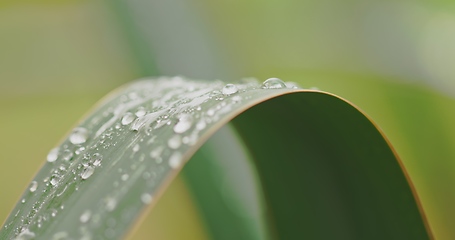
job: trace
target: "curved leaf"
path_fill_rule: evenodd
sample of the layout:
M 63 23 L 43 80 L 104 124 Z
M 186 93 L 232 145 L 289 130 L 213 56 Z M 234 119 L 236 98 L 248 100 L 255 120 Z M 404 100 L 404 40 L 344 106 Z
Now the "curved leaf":
M 125 235 L 147 206 L 153 204 L 189 158 L 219 129 L 231 120 L 241 136 L 254 160 L 267 206 L 267 235 L 272 238 L 289 239 L 306 237 L 315 238 L 360 239 L 427 239 L 431 236 L 421 212 L 417 198 L 397 158 L 379 131 L 363 114 L 346 102 L 332 95 L 317 91 L 298 89 L 277 79 L 268 80 L 262 85 L 251 79 L 235 84 L 225 84 L 220 81 L 213 82 L 193 81 L 176 77 L 140 81 L 126 86 L 111 94 L 56 148 L 50 151 L 47 161 L 28 188 L 0 231 L 0 239 L 118 239 Z M 195 187 L 205 182 L 193 182 Z M 189 176 L 190 182 L 196 178 Z

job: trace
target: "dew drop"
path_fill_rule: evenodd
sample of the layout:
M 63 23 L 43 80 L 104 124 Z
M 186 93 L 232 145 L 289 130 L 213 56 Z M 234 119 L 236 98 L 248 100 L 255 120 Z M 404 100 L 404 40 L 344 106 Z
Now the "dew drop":
M 55 162 L 57 160 L 58 156 L 59 148 L 54 148 L 48 153 L 47 157 L 47 161 L 50 162 Z
M 277 78 L 270 78 L 266 80 L 265 80 L 262 85 L 262 88 L 269 89 L 277 89 L 286 88 L 286 85 L 281 79 Z
M 179 135 L 175 135 L 171 137 L 168 141 L 168 146 L 173 149 L 177 149 L 178 148 L 181 146 L 181 136 Z
M 153 198 L 152 197 L 150 194 L 145 193 L 141 195 L 141 201 L 145 204 L 150 204 Z
M 159 158 L 164 149 L 163 146 L 159 146 L 161 147 L 158 147 L 155 149 L 151 151 L 150 156 L 153 158 Z
M 102 161 L 103 157 L 100 153 L 94 153 L 93 156 L 93 165 L 96 166 L 100 166 Z
M 242 99 L 242 97 L 240 96 L 235 96 L 232 98 L 232 102 L 235 103 L 237 103 L 241 101 Z
M 215 110 L 214 109 L 210 109 L 207 111 L 207 115 L 209 116 L 213 116 L 215 114 Z
M 108 198 L 107 198 L 105 202 L 106 202 L 106 209 L 107 211 L 111 211 L 114 210 L 117 204 L 117 202 L 114 198 L 110 197 Z
M 136 112 L 135 114 L 137 117 L 141 117 L 145 115 L 147 114 L 145 113 L 147 113 L 145 108 L 143 107 L 139 107 Z
M 196 125 L 196 129 L 201 130 L 205 129 L 206 125 L 206 122 L 203 120 L 199 121 Z
M 232 84 L 227 84 L 227 85 L 223 87 L 222 92 L 225 95 L 230 95 L 234 94 L 238 92 L 238 89 L 236 85 Z
M 38 184 L 36 181 L 32 181 L 29 189 L 30 192 L 35 192 L 37 190 Z
M 75 150 L 75 154 L 78 155 L 85 151 L 85 147 L 81 147 Z
M 85 223 L 89 221 L 91 217 L 91 211 L 89 210 L 85 210 L 81 215 L 79 219 L 81 223 Z
M 220 94 L 223 94 L 219 91 L 217 90 L 213 90 L 215 91 L 210 92 L 209 97 L 211 99 L 219 97 Z
M 187 130 L 191 128 L 192 123 L 193 119 L 191 115 L 189 114 L 182 114 L 179 118 L 179 120 L 177 124 L 175 125 L 173 129 L 175 133 L 183 133 L 187 131 Z
M 74 144 L 81 144 L 86 142 L 88 137 L 88 133 L 87 129 L 80 127 L 76 128 L 75 128 L 69 138 L 70 142 Z
M 80 174 L 82 175 L 80 175 L 82 179 L 87 179 L 94 173 L 95 169 L 93 167 L 89 166 Z
M 124 125 L 128 125 L 134 121 L 135 117 L 132 113 L 128 112 L 122 117 L 121 122 L 121 124 Z
M 123 174 L 121 177 L 122 180 L 125 181 L 129 178 L 129 175 L 127 174 Z
M 56 186 L 57 185 L 59 180 L 59 176 L 57 175 L 52 175 L 50 179 L 50 183 L 52 186 Z
M 139 151 L 140 147 L 139 144 L 137 144 L 132 148 L 133 152 L 135 152 Z
M 174 152 L 169 159 L 169 166 L 174 169 L 177 169 L 182 163 L 182 155 L 178 152 Z
M 67 149 L 63 151 L 62 156 L 63 160 L 69 161 L 70 160 L 73 158 L 73 152 Z
M 51 209 L 51 217 L 56 217 L 58 212 L 57 210 L 53 209 Z

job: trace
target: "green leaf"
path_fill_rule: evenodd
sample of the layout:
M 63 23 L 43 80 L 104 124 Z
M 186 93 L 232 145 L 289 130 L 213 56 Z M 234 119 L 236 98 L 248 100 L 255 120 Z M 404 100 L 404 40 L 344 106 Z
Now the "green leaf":
M 352 105 L 334 95 L 314 90 L 302 90 L 273 78 L 261 84 L 248 78 L 234 85 L 221 82 L 193 81 L 175 77 L 140 81 L 128 85 L 107 96 L 86 119 L 81 122 L 58 147 L 50 151 L 47 161 L 23 195 L 0 231 L 0 239 L 118 239 L 124 237 L 143 213 L 154 204 L 188 159 L 195 156 L 191 162 L 205 164 L 186 169 L 186 178 L 202 211 L 210 235 L 217 239 L 261 239 L 303 239 L 427 239 L 431 237 L 417 197 L 401 163 L 374 124 Z M 213 158 L 224 164 L 232 159 L 252 159 L 262 191 L 263 200 L 254 199 L 249 203 L 233 200 L 237 209 L 247 209 L 245 216 L 251 218 L 237 221 L 240 217 L 227 209 L 226 203 L 207 193 L 207 186 L 216 190 L 217 184 L 211 184 L 211 177 L 199 174 Z M 241 139 L 234 137 L 233 131 L 217 131 L 231 120 Z M 266 221 L 261 223 L 261 210 L 248 212 L 256 204 L 265 207 Z M 234 184 L 230 195 L 241 195 L 239 184 Z M 222 165 L 228 171 L 237 171 L 240 165 Z M 214 134 L 213 138 L 197 153 L 198 149 Z

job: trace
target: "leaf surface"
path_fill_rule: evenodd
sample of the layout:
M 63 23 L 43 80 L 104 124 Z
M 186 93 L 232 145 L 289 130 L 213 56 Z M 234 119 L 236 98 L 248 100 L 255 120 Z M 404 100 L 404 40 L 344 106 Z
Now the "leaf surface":
M 261 84 L 249 78 L 235 84 L 226 84 L 220 81 L 193 81 L 178 77 L 164 78 L 138 81 L 121 88 L 106 97 L 55 149 L 51 150 L 45 163 L 10 215 L 0 232 L 1 239 L 119 239 L 126 235 L 136 220 L 150 208 L 185 164 L 209 138 L 231 120 L 240 137 L 236 141 L 244 143 L 257 172 L 264 199 L 267 233 L 262 233 L 272 239 L 330 238 L 343 239 L 427 239 L 431 237 L 417 197 L 400 161 L 380 132 L 369 119 L 349 103 L 331 94 L 313 90 L 303 90 L 274 78 Z M 188 169 L 187 177 L 195 196 L 201 207 L 224 208 L 219 201 L 211 201 L 203 191 L 205 182 Z M 212 237 L 218 239 L 230 224 L 225 221 L 233 218 L 213 215 L 211 211 L 202 211 L 206 222 Z M 252 235 L 259 239 L 263 235 L 251 232 L 248 227 L 238 233 L 241 239 Z M 210 145 L 213 151 L 219 151 L 222 141 L 217 141 L 221 143 Z M 201 162 L 200 152 L 194 156 L 194 162 Z M 239 221 L 239 226 L 252 223 Z

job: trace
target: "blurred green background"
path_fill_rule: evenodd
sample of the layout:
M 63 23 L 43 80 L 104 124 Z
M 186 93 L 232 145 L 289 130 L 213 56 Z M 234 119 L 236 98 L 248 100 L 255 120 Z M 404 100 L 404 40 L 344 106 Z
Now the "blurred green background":
M 455 239 L 455 231 L 451 225 L 455 220 L 455 190 L 452 186 L 455 182 L 455 99 L 455 2 L 442 0 L 385 0 L 323 0 L 319 1 L 299 0 L 231 0 L 219 1 L 197 0 L 57 0 L 1 0 L 0 8 L 0 220 L 5 219 L 36 171 L 43 162 L 47 153 L 76 122 L 103 96 L 116 87 L 131 80 L 146 76 L 169 75 L 183 75 L 191 78 L 237 80 L 242 77 L 256 77 L 261 80 L 271 77 L 297 82 L 304 88 L 316 87 L 342 96 L 360 107 L 382 128 L 401 157 L 420 196 L 431 226 L 437 239 Z M 175 231 L 168 226 L 178 222 L 186 239 L 203 239 L 205 234 L 183 179 L 175 182 L 135 237 L 143 240 L 147 234 L 170 240 Z

